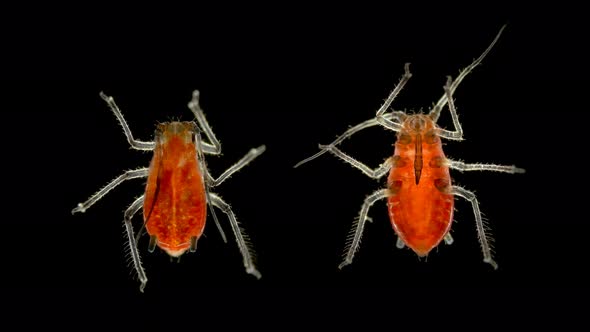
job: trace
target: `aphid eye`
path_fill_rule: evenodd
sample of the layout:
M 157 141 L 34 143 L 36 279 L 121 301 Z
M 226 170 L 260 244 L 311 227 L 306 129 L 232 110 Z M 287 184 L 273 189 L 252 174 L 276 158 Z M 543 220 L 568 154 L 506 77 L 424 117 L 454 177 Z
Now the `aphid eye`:
M 413 141 L 412 140 L 411 136 L 405 133 L 400 133 L 398 136 L 397 142 L 398 142 L 401 144 L 409 144 Z
M 196 134 L 192 133 L 191 136 L 191 141 L 192 143 L 196 143 Z
M 440 140 L 440 139 L 436 133 L 435 130 L 430 130 L 424 135 L 425 139 L 425 142 L 428 144 L 434 144 L 439 142 Z

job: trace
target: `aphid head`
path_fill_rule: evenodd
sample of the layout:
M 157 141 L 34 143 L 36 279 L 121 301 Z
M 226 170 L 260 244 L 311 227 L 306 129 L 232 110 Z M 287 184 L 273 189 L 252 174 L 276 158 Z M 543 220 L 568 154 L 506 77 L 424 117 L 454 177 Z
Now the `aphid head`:
M 423 135 L 424 134 L 435 127 L 434 121 L 428 116 L 424 114 L 412 114 L 414 115 L 409 115 L 403 120 L 402 125 L 402 131 L 408 134 L 413 135 L 419 134 Z
M 156 141 L 160 144 L 164 144 L 169 141 L 173 139 L 179 140 L 181 142 L 186 144 L 190 144 L 194 143 L 195 139 L 196 126 L 194 122 L 164 122 L 158 124 L 155 133 Z

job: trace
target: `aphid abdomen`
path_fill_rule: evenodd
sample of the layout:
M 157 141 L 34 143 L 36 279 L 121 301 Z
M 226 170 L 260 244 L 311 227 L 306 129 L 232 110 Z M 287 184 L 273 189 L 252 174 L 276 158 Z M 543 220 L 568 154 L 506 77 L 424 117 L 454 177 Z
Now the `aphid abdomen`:
M 451 182 L 449 170 L 445 163 L 445 159 L 440 140 L 428 134 L 412 134 L 402 131 L 397 141 L 392 166 L 388 180 L 388 186 L 390 193 L 388 200 L 388 209 L 391 223 L 396 233 L 406 245 L 420 256 L 425 256 L 438 245 L 450 229 L 452 219 L 454 202 L 451 187 Z M 415 165 L 417 161 L 421 163 L 420 180 L 417 184 L 416 178 Z M 421 156 L 417 158 L 416 151 L 421 151 Z M 421 149 L 417 149 L 416 144 L 420 144 Z M 420 139 L 416 139 L 419 135 Z
M 144 220 L 148 234 L 157 238 L 157 245 L 173 257 L 179 256 L 189 249 L 193 237 L 199 238 L 204 230 L 206 218 L 207 204 L 204 185 L 197 158 L 195 146 L 190 137 L 190 130 L 186 133 L 182 132 L 178 133 L 165 127 L 161 135 L 162 139 L 158 139 L 151 164 L 146 189 L 146 193 L 144 205 Z

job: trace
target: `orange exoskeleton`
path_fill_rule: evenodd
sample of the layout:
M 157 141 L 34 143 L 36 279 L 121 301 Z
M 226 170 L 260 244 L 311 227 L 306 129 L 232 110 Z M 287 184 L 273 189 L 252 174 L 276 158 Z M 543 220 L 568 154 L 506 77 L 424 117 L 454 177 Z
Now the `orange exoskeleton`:
M 463 140 L 463 133 L 453 101 L 453 93 L 465 77 L 479 64 L 492 48 L 499 38 L 504 28 L 503 26 L 493 41 L 480 57 L 462 71 L 454 81 L 449 76 L 444 87 L 444 93 L 428 114 L 409 114 L 393 110 L 387 112 L 392 102 L 410 78 L 409 64 L 405 64 L 403 77 L 373 118 L 350 128 L 330 145 L 320 145 L 320 152 L 298 163 L 296 167 L 329 152 L 350 164 L 372 178 L 379 179 L 389 172 L 387 188 L 378 190 L 367 197 L 362 206 L 359 217 L 355 224 L 340 268 L 350 264 L 359 246 L 370 207 L 378 200 L 387 198 L 390 220 L 397 237 L 397 248 L 409 247 L 419 256 L 425 256 L 443 240 L 448 244 L 454 242 L 449 231 L 453 218 L 454 196 L 460 196 L 471 202 L 484 259 L 496 269 L 497 265 L 492 256 L 489 240 L 485 232 L 484 224 L 476 197 L 471 191 L 451 184 L 450 168 L 462 171 L 493 171 L 509 173 L 524 173 L 524 169 L 511 166 L 488 164 L 469 164 L 448 159 L 444 155 L 440 138 Z M 378 125 L 397 133 L 394 155 L 377 168 L 372 169 L 341 151 L 335 146 L 358 131 Z M 443 108 L 448 105 L 455 131 L 451 131 L 438 127 L 436 123 Z
M 149 248 L 150 253 L 158 246 L 172 257 L 178 257 L 188 251 L 192 252 L 196 251 L 198 241 L 204 230 L 208 206 L 224 241 L 228 242 L 212 207 L 217 207 L 227 215 L 243 259 L 246 272 L 260 278 L 260 274 L 253 263 L 253 252 L 249 249 L 246 236 L 240 227 L 230 206 L 210 189 L 220 184 L 265 151 L 264 145 L 250 151 L 240 160 L 215 179 L 209 173 L 204 158 L 205 154 L 220 155 L 221 146 L 210 127 L 199 104 L 199 92 L 194 90 L 191 102 L 187 105 L 195 116 L 197 122 L 165 122 L 158 125 L 153 143 L 135 140 L 121 112 L 111 96 L 101 95 L 119 121 L 130 145 L 133 149 L 153 151 L 153 157 L 149 168 L 142 168 L 125 172 L 83 203 L 79 204 L 71 213 L 84 212 L 114 188 L 126 180 L 136 178 L 147 178 L 145 194 L 136 199 L 125 212 L 124 219 L 131 257 L 141 283 L 140 288 L 142 292 L 148 280 L 142 265 L 137 246 L 138 239 L 144 229 L 150 237 Z M 144 220 L 142 228 L 135 237 L 131 218 L 142 208 Z M 209 139 L 210 143 L 201 140 L 201 131 Z

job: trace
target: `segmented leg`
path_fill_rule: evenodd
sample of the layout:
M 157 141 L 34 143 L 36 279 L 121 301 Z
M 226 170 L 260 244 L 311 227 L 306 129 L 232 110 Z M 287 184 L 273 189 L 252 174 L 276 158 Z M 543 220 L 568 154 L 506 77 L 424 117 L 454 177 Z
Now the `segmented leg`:
M 343 152 L 334 146 L 330 145 L 319 145 L 319 149 L 327 150 L 339 158 L 345 161 L 354 167 L 360 170 L 365 174 L 370 177 L 374 179 L 380 178 L 386 174 L 391 168 L 391 158 L 389 158 L 376 169 L 372 169 L 367 166 L 359 161 L 348 155 Z
M 193 113 L 200 127 L 204 132 L 206 136 L 212 143 L 201 142 L 201 148 L 203 153 L 215 155 L 219 155 L 221 152 L 221 146 L 219 142 L 207 121 L 201 108 L 199 102 L 200 93 L 198 90 L 194 90 L 193 93 L 192 98 L 188 105 L 189 108 Z
M 265 145 L 263 145 L 251 150 L 241 159 L 233 165 L 220 175 L 217 179 L 213 179 L 209 172 L 207 172 L 208 180 L 211 187 L 214 187 L 219 185 L 233 174 L 248 164 L 263 153 L 266 149 Z
M 222 210 L 228 217 L 238 245 L 240 251 L 243 257 L 243 262 L 247 273 L 253 275 L 257 278 L 261 278 L 261 274 L 256 268 L 253 261 L 253 255 L 248 247 L 247 242 L 247 237 L 243 231 L 240 227 L 234 214 L 230 206 L 217 195 L 213 193 L 210 193 L 211 201 L 212 204 Z
M 144 195 L 135 200 L 129 207 L 125 212 L 124 217 L 124 221 L 128 237 L 129 248 L 136 272 L 141 283 L 140 287 L 140 291 L 143 292 L 145 287 L 148 280 L 144 270 L 142 266 L 140 256 L 138 252 L 136 239 L 134 235 L 133 227 L 131 221 L 133 217 L 141 208 L 143 204 L 144 200 Z
M 107 102 L 107 104 L 119 121 L 120 125 L 121 125 L 129 143 L 133 149 L 140 150 L 147 150 L 152 151 L 155 147 L 155 142 L 147 142 L 141 141 L 134 139 L 132 133 L 123 116 L 117 105 L 112 97 L 108 96 L 102 92 L 100 92 L 100 97 Z
M 112 181 L 92 196 L 84 203 L 79 203 L 77 207 L 72 210 L 72 214 L 79 212 L 84 212 L 90 207 L 107 194 L 111 190 L 123 182 L 130 179 L 147 177 L 149 169 L 147 168 L 140 168 L 142 169 L 132 170 L 128 171 L 118 177 Z
M 373 118 L 365 121 L 352 127 L 347 130 L 329 145 L 334 146 L 337 145 L 354 134 L 364 129 L 375 126 L 382 125 L 378 122 L 377 118 Z M 404 112 L 395 111 L 383 115 L 388 121 L 399 120 L 401 116 L 405 116 Z M 295 168 L 312 160 L 317 158 L 327 152 L 326 150 L 321 150 L 313 155 L 297 163 L 294 167 Z
M 394 89 L 387 98 L 384 103 L 376 113 L 376 118 L 379 123 L 386 128 L 397 132 L 401 130 L 401 125 L 386 118 L 384 115 L 386 111 L 402 89 L 412 76 L 409 69 L 410 64 L 406 63 L 404 66 L 404 74 Z
M 483 164 L 478 163 L 472 164 L 468 164 L 460 161 L 456 161 L 447 159 L 448 166 L 453 169 L 459 170 L 460 172 L 467 171 L 488 171 L 501 172 L 513 174 L 518 173 L 525 173 L 525 169 L 519 168 L 513 165 L 508 166 L 508 165 Z
M 450 85 L 448 94 L 445 92 L 435 105 L 429 115 L 436 123 L 438 119 L 442 110 L 464 78 L 478 65 L 479 65 L 496 43 L 499 39 L 506 25 L 504 25 L 500 30 L 492 42 L 484 52 L 467 67 L 461 71 L 457 78 Z
M 478 202 L 474 193 L 463 188 L 457 186 L 453 186 L 453 194 L 464 198 L 472 203 L 473 210 L 475 217 L 478 235 L 485 262 L 491 264 L 496 270 L 498 267 L 497 263 L 493 260 L 490 247 L 487 236 L 485 232 L 484 224 L 480 210 Z
M 347 243 L 347 248 L 344 261 L 339 265 L 339 269 L 341 269 L 347 265 L 351 264 L 355 254 L 359 247 L 363 232 L 365 223 L 369 209 L 375 202 L 381 199 L 388 197 L 388 189 L 382 189 L 373 193 L 366 198 L 363 204 L 360 212 L 359 217 L 352 229 L 353 230 L 353 234 L 352 238 L 348 244 Z
M 448 106 L 455 129 L 455 131 L 451 131 L 440 128 L 438 130 L 438 135 L 445 138 L 453 140 L 463 140 L 463 130 L 459 121 L 458 116 L 450 90 L 451 88 L 451 84 L 452 80 L 451 76 L 448 76 L 444 89 L 447 96 Z

